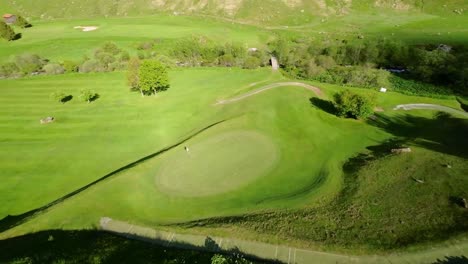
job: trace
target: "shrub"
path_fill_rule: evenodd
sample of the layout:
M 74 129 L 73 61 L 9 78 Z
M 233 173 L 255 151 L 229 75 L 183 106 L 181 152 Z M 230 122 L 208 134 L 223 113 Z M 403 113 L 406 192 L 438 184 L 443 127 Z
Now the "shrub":
M 97 99 L 99 96 L 98 94 L 91 90 L 82 90 L 80 93 L 80 98 L 84 101 L 89 103 Z
M 31 24 L 23 17 L 19 15 L 16 20 L 15 25 L 21 27 L 21 28 L 25 28 L 32 27 L 32 24 Z
M 38 55 L 34 54 L 23 54 L 15 57 L 15 63 L 20 70 L 23 74 L 30 74 L 34 72 L 39 72 L 47 62 L 48 60 L 42 58 Z
M 248 69 L 255 69 L 261 66 L 262 63 L 260 59 L 256 57 L 252 56 L 249 56 L 244 62 L 243 68 Z
M 74 72 L 78 72 L 79 70 L 79 66 L 77 62 L 67 60 L 63 62 L 63 67 L 67 73 Z
M 70 95 L 66 95 L 66 94 L 62 92 L 57 91 L 52 93 L 51 92 L 50 97 L 51 99 L 57 102 L 64 103 L 68 101 L 67 99 L 72 97 Z
M 100 72 L 104 71 L 99 62 L 95 60 L 87 60 L 89 61 L 85 61 L 79 68 L 79 72 L 84 73 L 96 72 Z
M 121 51 L 121 50 L 115 43 L 111 42 L 106 42 L 101 48 L 102 51 L 108 53 L 109 53 L 113 55 L 118 55 Z
M 11 26 L 2 21 L 0 21 L 0 38 L 6 39 L 7 41 L 11 41 L 16 39 L 17 37 L 17 35 L 11 27 Z
M 341 92 L 334 95 L 334 105 L 339 116 L 359 119 L 360 118 L 365 118 L 369 116 L 373 113 L 373 109 L 375 105 L 375 98 L 368 97 L 357 94 L 349 90 L 345 90 Z
M 51 75 L 63 74 L 65 71 L 65 69 L 59 64 L 48 64 L 44 66 L 43 69 L 46 74 Z
M 128 67 L 127 74 L 127 83 L 133 91 L 134 90 L 138 90 L 139 88 L 139 70 L 141 62 L 138 58 L 131 58 L 127 66 Z
M 124 51 L 120 54 L 119 61 L 124 62 L 126 62 L 130 60 L 130 54 L 126 51 Z
M 0 67 L 0 78 L 2 78 L 15 77 L 20 75 L 20 71 L 16 64 L 11 62 L 7 62 L 9 63 L 1 64 Z
M 227 67 L 231 67 L 236 65 L 236 61 L 233 55 L 229 54 L 226 54 L 218 58 L 218 65 Z
M 389 79 L 390 83 L 390 87 L 394 90 L 400 92 L 404 94 L 413 95 L 419 95 L 440 98 L 445 98 L 451 95 L 454 92 L 450 88 L 446 87 L 436 86 L 436 85 L 419 82 L 418 81 L 405 79 L 394 75 L 391 75 Z

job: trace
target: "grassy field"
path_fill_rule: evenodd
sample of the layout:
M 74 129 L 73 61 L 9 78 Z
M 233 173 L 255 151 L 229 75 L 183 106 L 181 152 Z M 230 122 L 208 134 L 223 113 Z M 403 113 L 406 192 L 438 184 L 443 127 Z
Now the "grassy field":
M 467 119 L 427 110 L 393 111 L 396 105 L 414 103 L 438 104 L 464 111 L 456 96 L 439 99 L 403 95 L 395 92 L 379 93 L 375 90 L 352 88 L 357 93 L 375 95 L 379 111 L 372 120 L 355 120 L 339 118 L 329 111 L 330 99 L 344 88 L 335 85 L 307 82 L 321 89 L 323 97 L 303 88 L 291 86 L 275 88 L 230 104 L 222 105 L 216 103 L 277 82 L 295 81 L 269 69 L 199 68 L 174 68 L 170 70 L 171 88 L 166 92 L 144 98 L 137 92 L 129 91 L 124 72 L 69 74 L 0 80 L 0 166 L 1 170 L 0 205 L 0 239 L 49 230 L 91 229 L 104 216 L 144 226 L 179 230 L 196 224 L 195 232 L 208 232 L 228 236 L 330 250 L 349 250 L 360 253 L 379 252 L 443 241 L 458 235 L 466 238 L 468 214 L 460 206 L 460 198 L 468 196 L 466 139 Z M 139 17 L 121 16 L 98 17 L 89 19 L 32 20 L 34 27 L 22 30 L 22 39 L 12 42 L 0 42 L 0 63 L 24 52 L 36 53 L 54 61 L 79 60 L 109 40 L 135 55 L 138 42 L 157 39 L 156 50 L 164 50 L 178 39 L 204 35 L 216 42 L 235 41 L 249 47 L 264 47 L 279 34 L 307 35 L 322 39 L 384 36 L 414 43 L 467 43 L 466 15 L 450 16 L 448 12 L 417 11 L 381 14 L 354 3 L 352 8 L 363 12 L 329 17 L 304 16 L 298 18 L 284 17 L 271 27 L 259 21 L 247 21 L 255 26 L 231 22 L 223 18 L 176 16 L 165 14 Z M 100 97 L 90 104 L 79 99 L 81 89 L 93 89 Z M 412 147 L 413 153 L 406 155 L 387 155 L 394 144 Z M 71 101 L 62 104 L 49 99 L 57 91 L 70 95 Z M 73 26 L 98 26 L 96 31 L 81 32 Z M 48 116 L 56 117 L 55 123 L 41 125 L 39 120 Z M 240 9 L 238 16 L 249 17 L 249 11 Z M 0 259 L 11 260 L 11 255 L 0 255 Z M 447 3 L 451 9 L 459 2 Z M 314 9 L 314 3 L 303 8 Z
M 2 186 L 3 203 L 1 209 L 3 215 L 16 214 L 39 207 L 140 158 L 182 141 L 204 128 L 220 121 L 225 121 L 203 131 L 177 147 L 125 170 L 77 195 L 49 209 L 31 221 L 3 233 L 2 237 L 55 228 L 66 229 L 92 228 L 100 217 L 105 216 L 149 226 L 189 221 L 202 218 L 242 214 L 256 211 L 307 206 L 313 208 L 331 202 L 342 186 L 342 164 L 356 153 L 364 151 L 367 146 L 376 145 L 392 137 L 395 131 L 359 121 L 340 119 L 312 105 L 309 99 L 315 96 L 311 91 L 297 87 L 286 87 L 274 89 L 225 106 L 214 105 L 215 101 L 256 88 L 248 84 L 260 82 L 257 87 L 283 78 L 267 69 L 255 70 L 207 68 L 171 71 L 172 86 L 169 91 L 154 97 L 144 98 L 126 88 L 122 73 L 102 74 L 82 74 L 0 81 L 7 97 L 2 97 L 3 136 L 1 166 L 8 177 Z M 455 100 L 431 99 L 390 93 L 382 94 L 366 89 L 354 89 L 361 93 L 375 93 L 380 106 L 389 113 L 384 112 L 382 117 L 392 118 L 391 109 L 397 104 L 423 102 L 441 104 L 460 109 L 459 103 Z M 102 96 L 90 105 L 74 100 L 65 104 L 51 102 L 47 95 L 58 87 L 65 87 L 66 92 L 74 95 L 82 87 L 91 87 Z M 58 122 L 42 127 L 37 119 L 48 115 L 56 117 Z M 318 85 L 328 97 L 341 88 L 333 85 Z M 224 182 L 218 173 L 223 166 L 231 168 L 231 178 Z M 234 155 L 239 151 L 252 154 L 253 160 L 246 160 Z M 414 111 L 415 116 L 433 117 L 422 111 Z M 258 166 L 240 167 L 254 161 Z M 183 149 L 185 145 L 190 147 L 190 155 Z M 37 182 L 47 182 L 38 190 Z M 240 136 L 244 143 L 236 143 Z M 27 141 L 29 148 L 21 148 Z M 339 151 L 329 146 L 340 146 Z M 271 156 L 275 147 L 278 154 Z M 200 181 L 208 182 L 200 187 Z M 220 79 L 225 85 L 219 87 Z M 202 167 L 206 174 L 199 173 Z M 271 158 L 265 162 L 262 157 Z M 220 138 L 227 138 L 219 143 Z
M 172 16 L 163 14 L 149 17 L 122 17 L 71 20 L 61 19 L 54 21 L 34 21 L 33 28 L 17 29 L 23 36 L 20 40 L 12 42 L 0 41 L 0 61 L 7 61 L 11 56 L 26 52 L 35 53 L 54 61 L 60 62 L 67 59 L 80 60 L 84 55 L 91 56 L 96 48 L 110 40 L 122 48 L 132 53 L 136 53 L 136 48 L 139 43 L 150 40 L 160 40 L 159 45 L 172 45 L 171 40 L 201 35 L 220 42 L 232 41 L 241 43 L 249 47 L 258 47 L 267 41 L 268 34 L 264 30 L 251 26 L 227 23 L 207 18 Z M 83 32 L 78 29 L 74 29 L 75 26 L 94 26 L 99 27 L 96 31 Z

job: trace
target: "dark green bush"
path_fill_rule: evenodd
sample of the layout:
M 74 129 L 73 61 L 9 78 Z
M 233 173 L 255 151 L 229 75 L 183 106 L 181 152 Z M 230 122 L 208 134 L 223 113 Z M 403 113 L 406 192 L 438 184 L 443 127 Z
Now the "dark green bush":
M 353 92 L 349 90 L 345 90 L 341 92 L 334 95 L 334 105 L 338 115 L 343 117 L 356 118 L 356 119 L 365 118 L 372 115 L 375 104 L 375 98 L 360 95 Z

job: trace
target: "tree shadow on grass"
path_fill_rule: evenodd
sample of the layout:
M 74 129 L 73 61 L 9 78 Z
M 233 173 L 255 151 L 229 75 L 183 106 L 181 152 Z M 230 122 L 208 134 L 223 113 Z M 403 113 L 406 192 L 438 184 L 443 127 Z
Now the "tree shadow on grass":
M 169 242 L 157 239 L 153 240 L 145 240 L 132 237 L 119 236 L 105 232 L 92 230 L 73 231 L 49 230 L 8 239 L 0 241 L 0 263 L 117 263 L 211 263 L 211 259 L 214 254 L 219 252 L 219 250 L 208 250 L 181 242 Z M 273 263 L 260 260 L 254 263 Z M 229 252 L 224 252 L 225 254 L 235 256 Z
M 73 96 L 72 95 L 68 95 L 64 97 L 59 101 L 62 103 L 66 103 L 72 100 L 73 98 Z
M 446 259 L 437 259 L 437 261 L 432 264 L 468 264 L 468 258 L 465 256 L 448 256 L 444 258 Z
M 97 93 L 96 93 L 90 98 L 89 102 L 93 102 L 99 99 L 100 97 L 101 96 Z
M 442 112 L 437 112 L 433 118 L 429 118 L 407 114 L 392 116 L 391 117 L 381 114 L 376 114 L 375 120 L 368 120 L 368 124 L 375 126 L 413 145 L 431 150 L 464 158 L 468 158 L 468 119 L 458 118 Z
M 13 41 L 18 40 L 22 38 L 22 33 L 19 33 L 15 34 L 15 35 L 12 40 Z
M 309 100 L 313 106 L 330 114 L 335 115 L 336 115 L 337 112 L 335 107 L 331 101 L 324 100 L 316 97 L 313 97 L 309 99 Z

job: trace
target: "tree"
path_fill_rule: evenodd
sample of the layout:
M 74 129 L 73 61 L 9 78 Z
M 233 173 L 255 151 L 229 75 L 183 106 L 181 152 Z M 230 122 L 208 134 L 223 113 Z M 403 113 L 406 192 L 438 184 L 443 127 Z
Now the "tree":
M 39 72 L 47 63 L 49 61 L 45 59 L 36 54 L 32 54 L 27 53 L 23 54 L 22 54 L 15 57 L 15 63 L 24 75 L 25 74 L 30 74 L 35 72 Z
M 25 28 L 32 27 L 32 24 L 31 24 L 23 17 L 19 15 L 16 20 L 15 25 L 21 27 L 21 28 Z
M 341 92 L 334 95 L 334 105 L 336 109 L 339 116 L 345 117 L 349 117 L 357 119 L 361 118 L 365 118 L 369 116 L 373 113 L 373 109 L 375 105 L 375 99 L 371 97 L 368 97 L 357 94 L 349 90 L 345 90 Z
M 164 91 L 170 87 L 168 73 L 166 66 L 155 60 L 146 60 L 141 63 L 139 68 L 138 75 L 139 89 L 144 94 L 152 94 L 156 95 L 157 92 Z
M 0 76 L 1 78 L 5 78 L 17 76 L 21 75 L 20 72 L 20 71 L 16 64 L 11 62 L 8 62 L 4 64 L 0 64 Z
M 89 103 L 93 101 L 99 97 L 99 95 L 93 91 L 91 90 L 82 90 L 80 94 L 80 98 L 84 101 Z
M 64 103 L 70 100 L 72 96 L 68 95 L 65 94 L 65 93 L 57 91 L 50 94 L 50 98 L 55 101 L 57 102 Z
M 7 41 L 11 41 L 16 39 L 17 37 L 17 35 L 11 27 L 11 26 L 2 21 L 0 21 L 0 37 L 6 39 Z
M 261 60 L 258 58 L 253 56 L 249 56 L 244 62 L 243 68 L 248 69 L 255 69 L 261 66 Z
M 78 72 L 79 68 L 79 64 L 73 61 L 67 60 L 63 62 L 63 67 L 67 73 L 74 72 Z
M 128 63 L 127 78 L 127 82 L 130 87 L 131 90 L 140 90 L 140 91 L 143 97 L 144 96 L 143 92 L 140 89 L 139 84 L 139 70 L 141 62 L 138 58 L 131 58 Z

